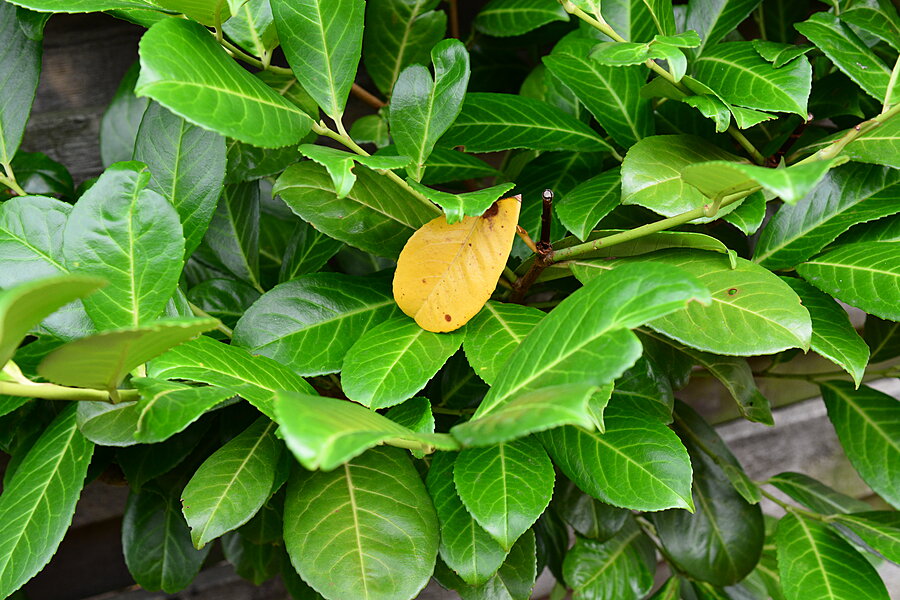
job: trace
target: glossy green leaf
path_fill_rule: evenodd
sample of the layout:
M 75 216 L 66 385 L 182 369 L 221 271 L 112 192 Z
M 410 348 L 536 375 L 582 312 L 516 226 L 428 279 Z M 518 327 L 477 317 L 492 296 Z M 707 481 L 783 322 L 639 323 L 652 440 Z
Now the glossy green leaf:
M 104 332 L 67 343 L 50 352 L 38 366 L 38 373 L 47 380 L 62 385 L 113 390 L 129 372 L 172 347 L 187 341 L 216 326 L 216 321 L 209 319 L 170 319 L 158 321 L 145 327 Z
M 589 410 L 590 402 L 598 391 L 595 385 L 574 383 L 537 389 L 521 395 L 506 403 L 500 408 L 485 416 L 457 425 L 451 429 L 451 434 L 465 446 L 477 447 L 506 442 L 533 433 L 564 425 L 578 425 L 589 430 L 594 428 L 594 423 Z
M 702 206 L 708 202 L 707 197 L 680 177 L 683 170 L 691 164 L 719 160 L 734 162 L 741 159 L 712 145 L 705 140 L 693 136 L 675 135 L 671 136 L 654 136 L 643 139 L 630 148 L 622 165 L 622 204 L 638 204 L 665 216 L 673 216 Z
M 346 353 L 361 335 L 398 311 L 386 280 L 355 277 L 341 274 L 321 273 L 301 277 L 277 286 L 265 294 L 246 312 L 235 328 L 233 343 L 246 348 L 256 354 L 262 354 L 290 367 L 299 374 L 310 375 L 340 371 Z
M 259 544 L 251 542 L 241 531 L 224 534 L 222 538 L 222 548 L 226 559 L 234 568 L 235 573 L 255 586 L 260 586 L 277 575 L 282 567 L 283 557 L 283 550 L 280 546 L 273 544 Z
M 463 146 L 467 152 L 481 153 L 518 148 L 526 148 L 538 150 L 578 150 L 592 152 L 602 152 L 611 148 L 599 135 L 579 120 L 541 101 L 511 94 L 483 93 L 469 93 L 456 120 L 439 142 L 446 147 Z
M 561 6 L 541 0 L 490 0 L 477 14 L 474 25 L 477 30 L 488 35 L 498 37 L 505 37 L 521 35 L 542 26 L 555 21 L 567 21 L 569 16 Z
M 418 474 L 407 457 L 399 449 L 373 449 L 333 472 L 294 472 L 288 486 L 285 507 L 285 546 L 293 564 L 303 579 L 329 600 L 357 597 L 373 599 L 411 599 L 425 586 L 432 574 L 439 543 L 439 525 L 432 502 Z
M 466 216 L 481 216 L 498 200 L 507 196 L 507 192 L 513 188 L 515 184 L 507 183 L 469 192 L 457 193 L 444 192 L 423 186 L 410 178 L 409 183 L 413 188 L 444 209 L 445 218 L 449 224 L 460 222 Z
M 181 494 L 183 510 L 195 547 L 201 548 L 215 538 L 242 525 L 251 519 L 269 498 L 275 477 L 276 465 L 283 447 L 274 436 L 275 424 L 262 416 L 249 427 L 215 452 L 198 468 Z
M 288 281 L 302 275 L 317 272 L 343 247 L 342 243 L 327 236 L 304 221 L 300 221 L 296 226 L 284 255 L 279 275 L 280 282 Z
M 559 43 L 551 54 L 542 60 L 550 72 L 575 94 L 617 144 L 627 148 L 639 140 L 653 133 L 652 113 L 649 100 L 640 96 L 640 90 L 646 80 L 646 69 L 642 67 L 616 67 L 602 65 L 588 56 L 594 44 L 594 40 L 569 36 Z
M 143 116 L 134 149 L 134 159 L 147 165 L 152 175 L 147 189 L 158 192 L 172 204 L 178 212 L 185 238 L 185 257 L 189 257 L 200 242 L 212 217 L 225 175 L 226 159 L 225 141 L 222 136 L 189 123 L 156 103 L 152 103 Z
M 439 215 L 439 209 L 430 203 L 426 204 L 388 179 L 362 166 L 356 168 L 357 182 L 346 198 L 340 199 L 336 195 L 333 183 L 325 168 L 310 162 L 290 166 L 277 181 L 274 190 L 296 214 L 326 235 L 380 256 L 396 258 L 409 237 L 425 223 Z
M 29 194 L 40 194 L 63 198 L 71 198 L 75 196 L 73 179 L 71 175 L 64 165 L 50 158 L 44 153 L 18 151 L 13 159 L 11 166 L 21 187 Z
M 855 26 L 868 33 L 876 36 L 893 46 L 895 50 L 900 50 L 900 15 L 897 10 L 889 0 L 876 0 L 875 2 L 851 6 L 850 10 L 843 10 L 840 14 L 840 20 Z
M 182 514 L 179 499 L 180 486 L 173 486 L 169 483 L 151 482 L 142 488 L 140 492 L 129 495 L 122 524 L 122 542 L 125 560 L 129 571 L 139 585 L 146 590 L 161 590 L 167 593 L 174 593 L 188 586 L 196 576 L 210 549 L 197 550 L 192 546 L 190 532 Z
M 786 44 L 764 40 L 757 39 L 752 41 L 754 49 L 759 53 L 762 58 L 772 63 L 774 67 L 779 68 L 787 64 L 796 58 L 804 55 L 812 49 L 812 46 L 804 45 L 800 46 L 792 44 Z
M 736 209 L 721 217 L 727 222 L 733 225 L 746 235 L 752 235 L 756 233 L 762 225 L 766 215 L 766 200 L 764 195 L 761 191 L 750 195 L 742 201 Z
M 589 56 L 591 60 L 605 66 L 615 66 L 622 67 L 642 64 L 651 58 L 650 47 L 650 43 L 618 42 L 604 42 L 594 46 Z
M 586 241 L 592 230 L 597 225 L 599 221 L 619 205 L 621 194 L 621 171 L 617 169 L 612 169 L 586 180 L 564 195 L 554 206 L 557 216 L 563 225 L 582 241 Z
M 671 383 L 656 359 L 650 356 L 645 346 L 645 354 L 614 383 L 611 400 L 616 402 L 622 399 L 627 399 L 631 401 L 631 405 L 638 407 L 649 415 L 658 417 L 660 421 L 667 424 L 671 422 L 674 397 Z
M 871 352 L 870 363 L 877 363 L 900 355 L 900 323 L 885 320 L 869 315 L 866 319 L 863 334 L 863 339 L 869 347 Z
M 563 566 L 566 583 L 572 587 L 577 597 L 593 600 L 612 598 L 619 600 L 641 600 L 653 587 L 653 574 L 655 570 L 655 551 L 652 542 L 630 518 L 619 533 L 610 540 L 603 542 L 589 539 L 577 538 L 574 546 L 566 555 Z
M 842 71 L 863 89 L 867 93 L 878 101 L 882 101 L 886 95 L 892 71 L 867 46 L 850 27 L 846 25 L 834 14 L 826 12 L 817 12 L 804 22 L 794 25 L 797 30 L 814 44 Z
M 522 438 L 511 442 L 480 448 L 467 448 L 458 455 L 453 468 L 453 477 L 456 489 L 463 504 L 476 521 L 505 549 L 510 549 L 518 538 L 533 524 L 549 504 L 553 491 L 554 476 L 553 465 L 538 441 L 532 438 Z
M 865 502 L 845 495 L 832 489 L 818 481 L 804 474 L 791 472 L 783 472 L 768 479 L 767 483 L 772 485 L 782 492 L 811 510 L 824 514 L 852 513 L 870 510 L 871 506 Z
M 158 6 L 176 13 L 182 13 L 193 20 L 208 26 L 216 25 L 218 17 L 219 22 L 227 20 L 230 16 L 231 12 L 230 7 L 235 3 L 234 1 L 226 2 L 219 0 L 153 0 Z
M 140 394 L 140 398 L 134 405 L 133 409 L 137 414 L 135 439 L 141 443 L 154 443 L 162 441 L 183 430 L 206 412 L 234 395 L 230 390 L 212 387 L 193 387 L 181 383 L 142 377 L 130 380 Z
M 697 54 L 703 54 L 706 48 L 712 47 L 740 24 L 760 2 L 756 0 L 691 0 L 688 5 L 685 28 L 698 32 L 702 41 L 697 50 Z
M 116 463 L 120 466 L 130 489 L 138 490 L 147 483 L 173 470 L 192 454 L 207 437 L 213 420 L 199 420 L 183 431 L 160 443 L 135 445 L 118 448 L 115 454 Z
M 365 115 L 355 120 L 351 126 L 349 131 L 350 137 L 360 144 L 370 143 L 374 145 L 378 148 L 383 148 L 391 144 L 387 120 L 379 114 L 373 115 Z
M 887 559 L 895 563 L 900 562 L 900 513 L 893 511 L 868 511 L 849 515 L 840 515 L 833 521 L 846 526 Z
M 235 62 L 215 40 L 203 26 L 181 19 L 165 19 L 152 26 L 140 41 L 141 68 L 135 91 L 138 96 L 149 96 L 173 112 L 200 126 L 257 146 L 275 148 L 295 143 L 310 131 L 312 121 L 305 112 L 278 94 Z M 192 56 L 192 61 L 183 61 L 182 56 Z
M 338 199 L 342 199 L 348 195 L 356 181 L 356 176 L 352 170 L 355 164 L 359 163 L 374 169 L 396 169 L 408 165 L 410 160 L 406 157 L 380 156 L 363 156 L 324 146 L 309 144 L 301 144 L 300 151 L 304 156 L 325 167 L 332 179 Z
M 340 121 L 360 61 L 365 2 L 361 0 L 304 0 L 297 2 L 286 0 L 270 0 L 281 44 L 290 65 L 301 86 L 313 97 L 325 113 L 335 121 Z
M 798 266 L 797 270 L 807 281 L 838 299 L 871 314 L 890 320 L 900 320 L 900 244 L 893 242 L 861 242 L 844 245 L 816 257 Z
M 498 409 L 521 394 L 544 387 L 573 383 L 600 385 L 612 382 L 637 360 L 641 352 L 640 342 L 627 330 L 683 307 L 691 300 L 708 301 L 708 294 L 695 279 L 667 266 L 652 264 L 640 264 L 622 271 L 616 270 L 604 274 L 571 295 L 552 311 L 511 355 L 497 379 L 475 414 L 476 419 Z M 595 311 L 596 306 L 615 307 L 607 311 Z
M 223 188 L 202 244 L 198 250 L 198 256 L 218 270 L 229 274 L 261 292 L 259 259 L 260 247 L 260 188 L 258 182 L 251 181 L 238 184 L 227 185 Z
M 94 185 L 79 200 L 71 211 L 65 228 L 63 249 L 67 265 L 72 273 L 103 277 L 109 281 L 108 285 L 84 301 L 86 310 L 99 329 L 135 327 L 151 323 L 159 315 L 174 292 L 181 272 L 180 261 L 159 261 L 159 257 L 184 256 L 184 240 L 178 214 L 164 197 L 146 187 L 151 175 L 141 163 L 118 163 L 105 171 Z
M 276 404 L 276 416 L 286 443 L 297 459 L 306 469 L 330 471 L 355 458 L 370 448 L 383 443 L 398 445 L 418 444 L 433 448 L 455 449 L 456 443 L 445 434 L 422 433 L 414 431 L 374 411 L 350 402 L 330 398 L 292 392 L 279 392 Z
M 831 298 L 799 278 L 783 278 L 798 295 L 810 314 L 813 330 L 811 341 L 811 349 L 830 360 L 850 374 L 857 386 L 861 383 L 869 358 L 869 348 L 853 327 L 845 310 Z
M 886 501 L 896 507 L 900 506 L 900 474 L 890 467 L 900 458 L 900 405 L 896 399 L 867 386 L 854 390 L 850 382 L 828 381 L 820 385 L 829 419 L 834 426 L 841 444 L 854 467 L 867 484 Z
M 250 0 L 242 3 L 240 7 L 236 10 L 231 18 L 224 22 L 223 29 L 226 35 L 231 39 L 254 55 L 259 56 L 271 51 L 278 46 L 279 42 L 271 7 L 269 0 Z
M 719 98 L 713 95 L 697 95 L 683 98 L 682 101 L 698 110 L 703 116 L 712 120 L 715 124 L 715 129 L 717 133 L 722 133 L 726 131 L 730 125 L 731 121 L 731 112 L 728 105 Z
M 831 172 L 804 198 L 794 206 L 782 206 L 762 231 L 754 253 L 754 260 L 769 269 L 780 269 L 794 266 L 809 258 L 853 225 L 887 216 L 896 212 L 900 191 L 900 173 L 890 168 L 866 165 L 851 164 L 839 168 Z
M 464 338 L 464 332 L 435 333 L 422 329 L 415 321 L 404 316 L 398 316 L 387 320 L 366 331 L 354 341 L 344 357 L 342 373 L 342 389 L 348 398 L 373 409 L 379 409 L 395 405 L 411 397 L 424 386 L 459 348 Z
M 679 600 L 682 598 L 681 593 L 681 581 L 678 577 L 673 576 L 666 581 L 649 600 Z
M 467 360 L 479 377 L 490 385 L 496 380 L 504 364 L 515 349 L 543 318 L 545 314 L 537 309 L 522 305 L 489 301 L 479 313 L 467 324 L 464 345 Z
M 228 327 L 233 327 L 249 306 L 258 299 L 261 294 L 249 285 L 233 279 L 216 278 L 207 280 L 191 288 L 186 295 L 187 300 L 211 316 L 220 320 Z
M 100 152 L 102 164 L 107 167 L 116 162 L 131 160 L 140 123 L 143 115 L 150 101 L 148 97 L 135 97 L 134 89 L 140 70 L 140 63 L 136 61 L 128 70 L 123 77 L 111 101 L 103 115 L 100 124 Z
M 693 511 L 691 495 L 691 468 L 688 454 L 675 433 L 658 421 L 613 403 L 605 410 L 606 433 L 601 433 L 567 426 L 539 434 L 540 438 L 556 465 L 581 489 L 595 498 L 612 505 L 638 510 L 653 511 L 669 508 L 686 508 Z
M 434 9 L 438 4 L 437 0 L 368 0 L 366 7 L 366 19 L 363 44 L 363 58 L 367 72 L 379 90 L 385 95 L 390 95 L 396 81 L 403 69 L 412 64 L 428 64 L 430 50 L 444 37 L 447 20 L 446 12 Z
M 533 529 L 525 532 L 513 546 L 497 573 L 484 584 L 476 586 L 468 585 L 439 560 L 436 567 L 434 576 L 442 586 L 457 592 L 462 600 L 486 600 L 490 599 L 509 600 L 527 600 L 531 597 L 537 575 L 536 562 L 536 538 Z
M 557 487 L 550 507 L 581 536 L 601 542 L 607 541 L 613 537 L 621 530 L 629 516 L 629 511 L 603 503 L 582 492 L 570 481 L 558 479 Z
M 4 100 L 0 107 L 0 163 L 9 164 L 15 155 L 21 141 L 34 99 L 41 68 L 42 44 L 42 32 L 31 30 L 23 21 L 28 17 L 28 11 L 5 2 L 0 7 L 0 36 L 4 41 L 0 56 L 0 82 L 4 90 Z
M 712 89 L 726 102 L 747 108 L 794 113 L 806 119 L 807 105 L 811 84 L 811 66 L 807 60 L 801 59 L 777 69 L 757 54 L 750 42 L 726 42 L 707 49 L 694 63 L 693 74 L 696 79 Z
M 0 292 L 0 365 L 5 365 L 12 357 L 19 345 L 31 329 L 35 327 L 49 315 L 64 305 L 78 298 L 86 296 L 104 285 L 104 280 L 90 277 L 65 275 L 38 279 Z
M 465 46 L 459 40 L 449 39 L 436 44 L 430 53 L 435 73 L 433 80 L 429 69 L 422 65 L 411 65 L 401 73 L 394 86 L 390 106 L 390 130 L 399 154 L 412 157 L 412 165 L 406 170 L 416 182 L 422 177 L 427 159 L 438 140 L 448 129 L 460 113 L 469 79 L 469 56 Z
M 476 179 L 481 177 L 498 175 L 499 171 L 479 158 L 462 152 L 438 147 L 433 150 L 426 164 L 426 169 L 421 181 L 427 185 L 434 185 L 468 179 Z
M 265 356 L 254 356 L 241 347 L 220 343 L 205 335 L 177 346 L 156 358 L 149 364 L 149 374 L 156 378 L 188 380 L 225 388 L 246 399 L 270 418 L 275 419 L 273 400 L 275 392 L 281 390 L 312 393 L 312 387 L 291 370 Z
M 778 554 L 778 567 L 785 596 L 789 600 L 803 600 L 813 597 L 825 600 L 849 600 L 859 598 L 875 600 L 888 600 L 888 594 L 874 567 L 845 541 L 819 521 L 813 521 L 792 513 L 785 516 L 779 522 L 776 538 Z
M 886 120 L 880 125 L 863 132 L 843 148 L 841 154 L 855 161 L 889 166 L 900 170 L 900 125 L 900 118 L 891 118 Z M 822 150 L 835 143 L 842 133 L 835 136 L 830 136 L 807 146 L 797 152 L 805 153 Z
M 62 410 L 31 447 L 11 477 L 6 480 L 0 500 L 0 518 L 5 525 L 0 532 L 0 595 L 7 598 L 41 570 L 50 560 L 70 525 L 93 452 L 93 445 L 80 434 L 76 426 L 75 407 L 70 404 Z

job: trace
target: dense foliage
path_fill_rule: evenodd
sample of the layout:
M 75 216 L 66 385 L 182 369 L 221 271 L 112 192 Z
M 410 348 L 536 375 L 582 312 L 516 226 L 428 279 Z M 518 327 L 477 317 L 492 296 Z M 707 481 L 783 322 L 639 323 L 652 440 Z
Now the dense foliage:
M 817 382 L 839 440 L 860 477 L 889 505 L 900 509 L 900 404 L 862 381 L 897 374 L 900 340 L 900 18 L 891 0 L 689 0 L 491 0 L 475 7 L 423 0 L 16 0 L 0 4 L 0 381 L 0 448 L 11 456 L 0 497 L 0 598 L 11 595 L 47 564 L 68 528 L 84 483 L 121 472 L 131 489 L 122 534 L 126 563 L 141 587 L 175 593 L 193 581 L 216 539 L 239 574 L 258 584 L 279 574 L 296 598 L 407 600 L 433 578 L 467 599 L 526 599 L 545 565 L 558 581 L 554 597 L 637 600 L 650 595 L 659 557 L 672 573 L 655 599 L 887 600 L 888 594 L 873 565 L 900 560 L 900 518 L 794 472 L 754 482 L 703 417 L 676 397 L 694 376 L 718 378 L 744 418 L 771 425 L 772 413 L 757 378 L 798 378 Z M 49 12 L 104 12 L 145 26 L 139 57 L 104 115 L 100 143 L 105 172 L 76 188 L 62 163 L 19 149 L 40 73 L 42 33 Z M 835 364 L 834 370 L 803 373 L 805 351 Z M 866 312 L 863 336 L 853 329 L 844 304 Z M 782 519 L 763 517 L 763 495 L 784 508 Z

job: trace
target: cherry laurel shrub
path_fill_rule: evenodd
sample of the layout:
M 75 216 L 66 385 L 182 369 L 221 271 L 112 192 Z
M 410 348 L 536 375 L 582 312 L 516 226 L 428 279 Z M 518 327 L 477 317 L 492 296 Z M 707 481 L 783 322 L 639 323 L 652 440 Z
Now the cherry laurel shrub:
M 172 593 L 190 584 L 216 542 L 240 575 L 257 584 L 279 575 L 295 598 L 402 600 L 414 598 L 432 578 L 467 599 L 527 599 L 545 567 L 557 581 L 552 597 L 622 600 L 665 599 L 887 600 L 876 564 L 900 560 L 900 482 L 900 404 L 863 381 L 897 375 L 900 336 L 900 16 L 891 0 L 693 0 L 675 5 L 669 0 L 492 0 L 480 3 L 396 0 L 0 0 L 0 188 L 0 448 L 10 456 L 0 497 L 0 598 L 13 594 L 49 562 L 69 526 L 83 485 L 122 474 L 130 490 L 122 531 L 125 561 L 138 585 Z M 103 118 L 100 143 L 105 172 L 75 189 L 64 166 L 40 153 L 17 153 L 40 75 L 43 28 L 50 13 L 103 11 L 145 27 L 138 55 Z M 865 504 L 797 472 L 752 481 L 715 431 L 690 405 L 692 378 L 715 378 L 742 418 L 771 425 L 774 417 L 757 381 L 790 377 L 816 384 L 852 467 L 882 500 Z M 850 323 L 846 305 L 866 313 L 861 336 Z M 763 496 L 778 509 L 779 518 L 762 515 Z

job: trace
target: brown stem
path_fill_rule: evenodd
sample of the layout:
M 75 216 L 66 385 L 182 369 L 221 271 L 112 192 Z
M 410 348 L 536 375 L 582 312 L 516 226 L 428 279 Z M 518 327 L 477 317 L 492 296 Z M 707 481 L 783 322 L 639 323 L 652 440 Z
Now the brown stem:
M 351 93 L 359 99 L 371 107 L 377 110 L 387 105 L 386 103 L 364 88 L 356 83 L 353 83 L 351 89 Z
M 540 243 L 546 246 L 550 245 L 551 228 L 553 192 L 549 189 L 545 189 L 542 195 L 542 216 L 540 238 Z
M 457 39 L 460 38 L 458 6 L 457 0 L 447 0 L 449 7 L 449 16 L 450 32 L 451 36 Z

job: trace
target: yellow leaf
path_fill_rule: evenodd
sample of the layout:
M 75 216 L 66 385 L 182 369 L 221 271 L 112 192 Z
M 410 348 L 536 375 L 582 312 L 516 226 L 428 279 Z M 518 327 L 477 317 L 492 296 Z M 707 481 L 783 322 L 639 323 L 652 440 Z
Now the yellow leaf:
M 520 208 L 520 196 L 498 200 L 480 217 L 467 216 L 460 222 L 449 225 L 443 215 L 427 223 L 410 237 L 399 257 L 393 283 L 394 298 L 402 311 L 414 319 L 423 329 L 434 332 L 446 332 L 458 329 L 477 314 L 490 297 L 504 268 L 513 244 Z

